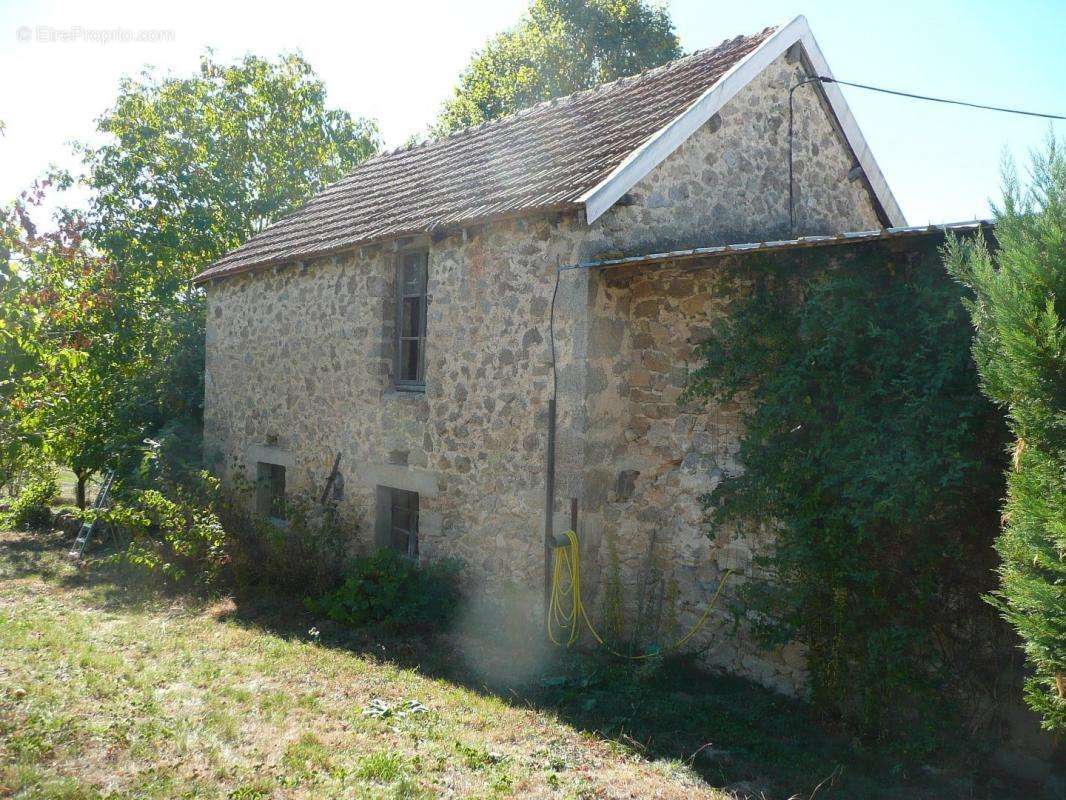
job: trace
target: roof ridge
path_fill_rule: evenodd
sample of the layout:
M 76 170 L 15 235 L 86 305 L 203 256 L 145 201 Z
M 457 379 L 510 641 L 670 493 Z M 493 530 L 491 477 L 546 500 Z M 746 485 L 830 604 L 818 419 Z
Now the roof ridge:
M 229 252 L 196 277 L 197 282 L 292 259 L 307 258 L 367 242 L 452 227 L 509 213 L 580 206 L 582 196 L 604 179 L 650 135 L 712 91 L 719 81 L 783 29 L 770 27 L 754 34 L 737 36 L 657 66 L 557 98 L 440 137 L 387 150 L 365 160 Z
M 683 62 L 688 62 L 717 52 L 730 44 L 767 35 L 780 26 L 770 26 L 750 35 L 739 35 L 725 39 L 712 47 L 701 48 L 656 66 L 647 68 L 631 75 L 623 76 L 565 95 L 540 101 L 532 105 L 507 114 L 467 126 L 440 137 L 404 145 L 379 153 L 356 166 L 355 170 L 374 160 L 383 160 L 399 154 L 430 146 L 495 126 L 504 124 L 518 118 L 552 107 L 569 103 L 578 98 L 588 96 L 676 68 Z

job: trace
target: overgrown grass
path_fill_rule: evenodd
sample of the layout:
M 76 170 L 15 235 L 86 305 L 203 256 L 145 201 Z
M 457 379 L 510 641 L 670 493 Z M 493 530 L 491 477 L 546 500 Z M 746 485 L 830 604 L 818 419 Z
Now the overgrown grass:
M 262 598 L 209 602 L 163 595 L 98 561 L 79 571 L 62 559 L 66 544 L 58 534 L 0 534 L 0 795 L 24 798 L 269 798 L 595 797 L 724 798 L 752 793 L 773 797 L 807 796 L 828 776 L 817 797 L 980 797 L 973 783 L 929 778 L 925 770 L 889 766 L 819 735 L 798 705 L 741 681 L 709 677 L 676 663 L 641 670 L 592 659 L 542 661 L 518 679 L 495 667 L 515 661 L 514 652 L 492 652 L 492 642 L 351 633 L 308 616 L 297 603 Z

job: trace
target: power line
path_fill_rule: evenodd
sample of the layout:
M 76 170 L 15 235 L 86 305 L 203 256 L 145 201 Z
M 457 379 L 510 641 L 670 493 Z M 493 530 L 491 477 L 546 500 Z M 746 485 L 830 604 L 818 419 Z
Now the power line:
M 817 80 L 826 83 L 833 83 L 886 94 L 977 109 L 1056 120 L 1066 120 L 1066 115 L 1037 112 L 982 104 L 923 95 L 846 81 L 824 76 L 818 76 Z
M 789 88 L 788 143 L 789 189 L 789 206 L 790 232 L 795 235 L 794 169 L 793 160 L 794 117 L 793 96 L 798 88 L 811 83 L 834 83 L 860 89 L 901 97 L 983 110 L 1054 120 L 1066 120 L 1066 115 L 1030 111 L 930 96 L 907 92 L 847 81 L 825 76 L 815 76 L 800 81 Z

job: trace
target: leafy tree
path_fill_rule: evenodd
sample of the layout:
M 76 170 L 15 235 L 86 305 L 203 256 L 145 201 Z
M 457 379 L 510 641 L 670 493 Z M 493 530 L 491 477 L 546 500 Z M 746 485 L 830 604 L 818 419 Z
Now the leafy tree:
M 51 182 L 45 181 L 21 196 L 3 215 L 0 230 L 4 248 L 10 253 L 9 274 L 0 297 L 0 347 L 5 378 L 2 389 L 6 402 L 2 420 L 3 438 L 16 457 L 33 459 L 35 451 L 70 467 L 78 478 L 78 502 L 84 504 L 85 480 L 123 446 L 136 442 L 137 431 L 130 429 L 121 415 L 102 412 L 133 401 L 126 390 L 137 366 L 136 326 L 122 324 L 116 317 L 117 273 L 85 242 L 83 217 L 73 212 L 61 212 L 55 228 L 41 234 L 32 220 L 32 211 L 38 209 Z
M 375 153 L 379 145 L 375 123 L 326 106 L 326 91 L 309 64 L 298 55 L 285 55 L 274 62 L 251 55 L 231 65 L 219 64 L 208 54 L 202 57 L 198 75 L 183 78 L 159 77 L 151 73 L 122 81 L 115 104 L 98 121 L 98 131 L 107 140 L 101 145 L 79 147 L 87 169 L 83 180 L 93 194 L 88 215 L 88 237 L 109 259 L 122 266 L 122 273 L 159 298 L 179 293 L 195 273 Z
M 681 56 L 680 45 L 667 9 L 643 0 L 533 0 L 526 14 L 516 26 L 499 34 L 475 55 L 461 76 L 453 97 L 446 102 L 434 130 L 440 136 L 523 109 L 543 100 L 565 95 L 656 66 Z
M 1009 472 L 1004 527 L 996 546 L 1001 558 L 999 589 L 990 599 L 1021 636 L 1034 675 L 1026 684 L 1026 698 L 1031 707 L 1040 713 L 1046 729 L 1066 733 L 1066 156 L 1053 139 L 1046 153 L 1034 157 L 1031 187 L 1023 190 L 1012 167 L 1007 166 L 1003 204 L 994 210 L 999 248 L 993 252 L 982 242 L 951 241 L 945 253 L 950 271 L 977 294 L 970 306 L 976 332 L 973 348 L 984 392 L 1006 411 L 1015 438 L 1013 466 Z
M 4 244 L 16 265 L 8 284 L 3 321 L 10 334 L 0 338 L 0 347 L 13 347 L 21 359 L 5 389 L 12 401 L 5 428 L 18 443 L 34 437 L 46 451 L 78 473 L 80 490 L 89 475 L 107 465 L 134 467 L 142 441 L 180 418 L 198 426 L 202 415 L 204 296 L 188 284 L 192 275 L 376 151 L 378 140 L 374 124 L 326 106 L 324 86 L 299 56 L 284 56 L 273 62 L 250 55 L 230 66 L 217 63 L 207 55 L 195 77 L 158 77 L 150 73 L 122 82 L 115 104 L 97 121 L 102 143 L 79 146 L 85 168 L 78 178 L 92 193 L 86 213 L 61 212 L 55 231 L 39 234 L 29 212 L 40 196 L 22 197 L 3 217 Z M 75 179 L 58 175 L 64 186 Z
M 742 401 L 741 474 L 727 477 L 708 499 L 717 536 L 722 530 L 773 531 L 774 547 L 756 560 L 763 571 L 745 585 L 738 610 L 768 648 L 795 641 L 805 645 L 813 706 L 855 733 L 921 753 L 936 747 L 942 732 L 950 727 L 953 690 L 969 683 L 995 631 L 995 617 L 980 599 L 991 573 L 1004 433 L 999 416 L 979 391 L 961 289 L 941 268 L 936 250 L 900 256 L 872 245 L 839 263 L 823 252 L 749 260 L 721 273 L 720 295 L 731 299 L 728 311 L 698 350 L 699 361 L 687 390 L 690 397 Z
M 0 212 L 0 489 L 10 488 L 22 465 L 26 462 L 27 440 L 17 423 L 13 401 L 20 376 L 35 364 L 33 357 L 25 352 L 22 345 L 23 334 L 19 329 L 21 282 L 9 245 L 18 228 L 10 212 Z
M 97 121 L 106 143 L 81 149 L 86 167 L 84 182 L 92 192 L 86 235 L 111 263 L 120 264 L 121 324 L 135 325 L 142 356 L 134 385 L 126 386 L 129 402 L 117 411 L 143 433 L 153 432 L 177 417 L 200 421 L 203 392 L 203 295 L 187 283 L 199 271 L 377 151 L 379 143 L 375 123 L 326 106 L 325 88 L 308 63 L 295 54 L 271 61 L 250 55 L 231 65 L 218 64 L 208 54 L 202 58 L 198 75 L 189 78 L 157 77 L 149 73 L 136 80 L 123 80 L 115 105 Z

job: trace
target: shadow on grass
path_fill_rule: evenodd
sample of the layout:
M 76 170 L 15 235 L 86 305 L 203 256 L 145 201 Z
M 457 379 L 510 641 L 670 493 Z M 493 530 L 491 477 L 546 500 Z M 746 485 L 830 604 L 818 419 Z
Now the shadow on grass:
M 399 633 L 348 630 L 304 611 L 302 602 L 254 592 L 239 596 L 219 618 L 279 635 L 346 651 L 363 658 L 386 662 L 521 706 L 551 713 L 572 727 L 612 740 L 628 751 L 650 760 L 675 759 L 690 765 L 709 785 L 734 791 L 739 797 L 770 798 L 998 798 L 1015 797 L 1004 786 L 941 773 L 918 764 L 906 765 L 822 732 L 807 705 L 742 679 L 709 672 L 694 665 L 691 658 L 660 659 L 654 662 L 632 662 L 591 652 L 579 653 L 542 645 L 544 632 L 493 629 L 493 636 L 474 639 L 464 634 Z
M 301 600 L 262 591 L 238 592 L 217 618 L 287 638 L 303 640 L 402 667 L 522 706 L 551 713 L 574 728 L 599 735 L 647 759 L 678 759 L 691 765 L 711 786 L 730 788 L 740 796 L 775 798 L 988 798 L 1035 797 L 972 771 L 969 776 L 898 762 L 822 732 L 809 707 L 744 680 L 705 672 L 683 658 L 636 663 L 596 655 L 562 651 L 543 644 L 542 632 L 492 627 L 493 636 L 347 630 L 306 612 Z M 86 590 L 91 601 L 111 610 L 174 602 L 176 594 L 160 592 L 152 580 L 114 559 L 99 545 L 81 569 L 65 559 L 73 536 L 58 531 L 27 534 L 0 534 L 0 579 L 42 577 L 63 587 Z M 185 595 L 182 600 L 194 610 L 206 608 L 207 599 Z
M 6 532 L 0 535 L 0 546 L 3 550 L 4 557 L 0 564 L 0 578 L 7 580 L 38 576 L 53 580 L 66 564 L 59 558 L 59 553 L 67 553 L 72 540 L 61 531 L 29 531 L 27 532 Z
M 17 580 L 29 578 L 41 578 L 65 589 L 77 589 L 87 592 L 94 603 L 107 610 L 141 609 L 180 601 L 192 610 L 205 606 L 209 601 L 183 591 L 161 589 L 156 578 L 137 570 L 117 559 L 118 551 L 109 537 L 101 536 L 91 543 L 89 554 L 81 561 L 72 560 L 68 555 L 76 534 L 58 530 L 10 531 L 0 532 L 0 580 Z

